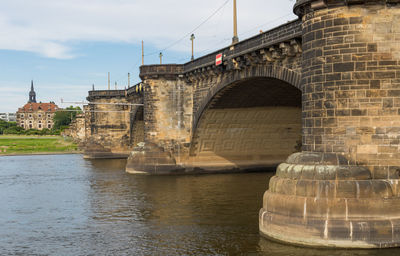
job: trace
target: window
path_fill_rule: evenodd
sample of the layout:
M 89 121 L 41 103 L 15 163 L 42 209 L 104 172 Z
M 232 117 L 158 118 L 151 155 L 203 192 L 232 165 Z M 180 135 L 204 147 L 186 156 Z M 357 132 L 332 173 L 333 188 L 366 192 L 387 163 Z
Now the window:
M 32 128 L 32 124 L 29 124 L 29 128 Z
M 39 113 L 38 118 L 42 118 L 42 115 L 40 114 Z
M 51 115 L 49 114 L 46 116 L 49 118 L 51 118 Z
M 42 127 L 41 123 L 40 125 L 39 123 L 38 128 L 41 129 Z
M 21 127 L 24 128 L 24 124 L 21 124 Z
M 39 124 L 43 123 L 40 121 L 39 121 L 38 120 Z
M 32 114 L 29 114 L 29 118 L 32 118 Z
M 21 114 L 20 117 L 23 118 L 24 118 L 24 114 Z
M 48 128 L 50 129 L 51 128 L 51 124 L 48 124 Z

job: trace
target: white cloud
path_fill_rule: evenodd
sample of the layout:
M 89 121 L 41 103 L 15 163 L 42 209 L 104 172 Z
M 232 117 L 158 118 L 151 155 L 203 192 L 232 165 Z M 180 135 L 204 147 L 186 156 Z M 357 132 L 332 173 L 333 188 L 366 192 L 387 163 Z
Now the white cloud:
M 14 50 L 34 52 L 46 57 L 63 59 L 74 58 L 76 54 L 72 43 L 90 41 L 139 43 L 142 39 L 158 48 L 163 48 L 186 34 L 203 21 L 215 10 L 225 2 L 224 0 L 86 0 L 0 0 L 0 49 Z M 239 16 L 239 32 L 248 32 L 244 36 L 248 37 L 261 29 L 265 30 L 295 17 L 294 15 L 284 16 L 291 13 L 293 1 L 289 0 L 238 0 Z M 230 3 L 206 24 L 196 31 L 196 48 L 198 52 L 226 45 L 231 37 L 232 4 Z M 171 48 L 178 51 L 190 51 L 189 38 Z M 262 27 L 256 26 L 278 18 L 281 18 Z

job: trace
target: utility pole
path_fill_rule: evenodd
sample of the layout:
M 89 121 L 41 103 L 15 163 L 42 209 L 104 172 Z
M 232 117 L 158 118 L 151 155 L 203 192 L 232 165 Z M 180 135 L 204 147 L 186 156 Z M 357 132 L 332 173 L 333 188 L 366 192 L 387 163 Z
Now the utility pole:
M 144 64 L 144 43 L 142 39 L 142 67 Z
M 110 72 L 108 72 L 108 90 L 110 90 Z
M 160 66 L 162 63 L 162 59 L 163 55 L 161 51 L 159 55 L 160 59 Z
M 193 33 L 190 38 L 192 45 L 192 54 L 191 59 L 193 62 L 194 58 L 194 41 L 195 37 Z
M 130 86 L 130 73 L 128 73 L 128 89 Z
M 115 90 L 117 90 L 117 82 L 115 80 Z
M 232 45 L 233 45 L 239 42 L 239 40 L 237 30 L 237 9 L 236 0 L 233 0 L 233 16 L 234 28 L 233 30 L 234 34 L 232 40 Z

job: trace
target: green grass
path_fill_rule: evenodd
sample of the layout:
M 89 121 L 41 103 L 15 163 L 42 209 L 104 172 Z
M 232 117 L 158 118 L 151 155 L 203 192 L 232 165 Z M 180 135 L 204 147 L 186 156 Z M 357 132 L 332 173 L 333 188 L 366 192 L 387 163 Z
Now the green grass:
M 0 136 L 0 155 L 17 154 L 24 154 L 47 153 L 70 153 L 77 152 L 79 147 L 70 140 L 64 138 L 60 136 L 26 136 L 8 135 Z

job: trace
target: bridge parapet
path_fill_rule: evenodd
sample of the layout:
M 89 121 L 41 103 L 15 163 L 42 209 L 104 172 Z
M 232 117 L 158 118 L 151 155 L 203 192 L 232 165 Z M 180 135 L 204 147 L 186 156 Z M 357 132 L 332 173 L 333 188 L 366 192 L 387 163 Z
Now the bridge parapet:
M 243 55 L 250 54 L 258 50 L 268 49 L 268 51 L 263 51 L 262 54 L 268 55 L 269 50 L 279 52 L 283 52 L 285 55 L 285 47 L 287 46 L 294 45 L 295 42 L 290 42 L 294 39 L 298 39 L 301 40 L 302 33 L 301 20 L 294 20 L 278 27 L 262 33 L 261 34 L 242 41 L 235 45 L 224 48 L 212 53 L 185 64 L 184 67 L 184 73 L 188 73 L 211 66 L 215 65 L 215 58 L 217 54 L 222 53 L 224 61 L 236 58 Z M 277 45 L 276 49 L 270 49 L 273 45 Z M 286 45 L 282 44 L 283 42 L 290 43 Z M 290 56 L 290 50 L 286 54 Z
M 93 90 L 88 92 L 88 96 L 87 99 L 88 101 L 92 101 L 95 99 L 99 99 L 124 98 L 130 96 L 138 95 L 140 96 L 143 91 L 143 87 L 142 83 L 139 83 L 135 85 L 124 90 Z
M 167 79 L 175 79 L 177 75 L 182 74 L 184 70 L 183 65 L 177 64 L 166 64 L 164 65 L 145 65 L 140 67 L 140 75 L 139 75 L 142 80 L 144 80 L 148 78 L 154 78 L 163 77 Z
M 89 91 L 88 94 L 87 100 L 90 101 L 91 101 L 96 98 L 110 98 L 121 97 L 125 97 L 126 95 L 126 90 L 91 90 L 93 91 Z
M 176 79 L 178 75 L 184 75 L 188 76 L 206 71 L 212 68 L 221 69 L 221 67 L 215 66 L 215 59 L 216 55 L 222 53 L 224 64 L 227 70 L 237 69 L 244 65 L 248 65 L 252 63 L 259 64 L 263 62 L 271 62 L 276 60 L 280 60 L 286 57 L 293 57 L 301 52 L 301 39 L 302 35 L 301 20 L 295 20 L 285 24 L 238 43 L 233 46 L 227 47 L 182 65 L 178 64 L 152 65 L 145 65 L 140 67 L 140 78 L 143 80 L 150 78 L 155 79 L 162 77 L 168 80 L 172 80 Z
M 136 94 L 141 95 L 143 91 L 143 84 L 141 83 L 139 83 L 135 85 L 131 87 L 130 87 L 126 90 L 127 92 L 127 96 L 131 96 Z

